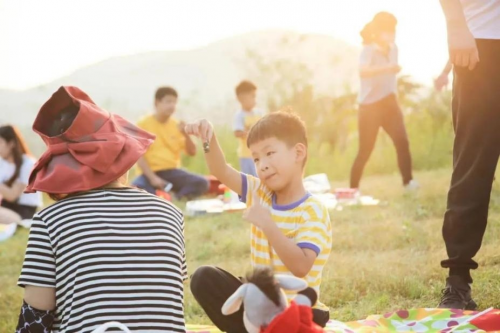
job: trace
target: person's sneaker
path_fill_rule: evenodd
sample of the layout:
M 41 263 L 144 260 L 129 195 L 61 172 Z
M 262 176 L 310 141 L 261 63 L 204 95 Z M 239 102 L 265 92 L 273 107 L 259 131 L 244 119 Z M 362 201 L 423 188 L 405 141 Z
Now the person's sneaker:
M 409 192 L 415 191 L 419 189 L 420 187 L 419 183 L 415 180 L 411 180 L 408 184 L 405 185 L 405 190 Z
M 440 303 L 438 307 L 441 308 L 455 309 L 470 310 L 476 310 L 477 305 L 471 297 L 471 287 L 464 279 L 459 276 L 451 276 L 447 278 L 446 288 L 442 291 L 443 295 Z

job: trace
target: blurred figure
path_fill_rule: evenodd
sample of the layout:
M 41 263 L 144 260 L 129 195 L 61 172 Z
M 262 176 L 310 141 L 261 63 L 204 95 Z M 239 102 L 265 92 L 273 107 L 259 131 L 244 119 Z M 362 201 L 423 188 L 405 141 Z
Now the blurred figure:
M 384 129 L 393 141 L 397 152 L 399 168 L 403 179 L 403 185 L 410 190 L 418 188 L 417 182 L 413 180 L 412 171 L 412 162 L 407 135 L 402 112 L 399 106 L 396 95 L 397 91 L 397 83 L 396 74 L 400 72 L 401 68 L 398 64 L 398 51 L 395 41 L 397 20 L 392 14 L 385 12 L 379 12 L 364 28 L 361 32 L 363 40 L 363 47 L 360 59 L 360 71 L 361 85 L 358 100 L 360 105 L 358 117 L 359 133 L 359 150 L 351 170 L 350 187 L 358 190 L 363 170 L 373 150 L 380 127 Z
M 145 117 L 138 122 L 138 127 L 156 135 L 156 139 L 144 156 L 139 159 L 138 164 L 141 174 L 133 181 L 133 185 L 154 194 L 158 190 L 172 190 L 178 199 L 189 199 L 203 195 L 208 189 L 208 182 L 206 178 L 181 169 L 181 156 L 184 151 L 190 156 L 196 156 L 196 147 L 193 141 L 185 132 L 185 124 L 176 120 L 172 117 L 176 110 L 178 96 L 177 91 L 170 87 L 160 87 L 155 94 L 155 113 Z
M 487 222 L 491 189 L 500 153 L 500 95 L 498 90 L 500 85 L 500 0 L 440 0 L 446 18 L 450 61 L 454 69 L 454 74 L 452 108 L 455 137 L 453 152 L 453 171 L 443 228 L 443 235 L 449 259 L 441 261 L 441 267 L 449 269 L 449 274 L 440 304 L 440 308 L 449 308 L 475 310 L 476 304 L 472 298 L 470 285 L 473 281 L 469 270 L 479 267 L 473 258 L 480 249 Z
M 235 114 L 233 126 L 235 137 L 239 139 L 238 153 L 240 164 L 240 172 L 257 177 L 255 165 L 250 150 L 247 146 L 247 135 L 252 126 L 263 116 L 262 112 L 255 108 L 256 104 L 256 93 L 257 87 L 252 82 L 246 81 L 242 81 L 235 89 L 237 98 L 242 108 Z
M 31 155 L 20 133 L 13 127 L 13 126 L 8 125 L 0 127 L 0 198 L 1 202 L 0 213 L 0 224 L 21 223 L 22 220 L 28 220 L 32 218 L 36 211 L 42 204 L 42 199 L 40 193 L 27 194 L 23 193 L 29 181 L 31 171 L 35 163 L 35 159 Z
M 452 70 L 453 66 L 450 61 L 448 61 L 443 69 L 441 73 L 434 81 L 434 86 L 436 91 L 441 91 L 448 86 L 449 82 L 449 74 Z

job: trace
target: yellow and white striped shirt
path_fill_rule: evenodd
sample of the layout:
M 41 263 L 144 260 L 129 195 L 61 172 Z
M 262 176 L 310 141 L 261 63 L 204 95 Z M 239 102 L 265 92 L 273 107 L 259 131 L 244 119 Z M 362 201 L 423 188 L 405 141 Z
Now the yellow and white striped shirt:
M 317 255 L 312 268 L 305 278 L 311 288 L 315 289 L 318 295 L 318 302 L 315 307 L 327 310 L 326 306 L 319 302 L 320 290 L 323 269 L 328 260 L 332 245 L 332 230 L 328 210 L 320 201 L 310 194 L 293 204 L 282 206 L 276 204 L 274 193 L 262 183 L 259 179 L 249 175 L 242 174 L 242 201 L 246 202 L 249 207 L 251 205 L 254 192 L 263 205 L 269 207 L 273 220 L 284 234 L 302 248 L 307 248 L 315 251 Z M 276 273 L 292 275 L 272 247 L 262 230 L 252 224 L 251 229 L 251 262 L 254 267 L 260 265 L 271 266 Z M 287 294 L 289 299 L 293 298 L 295 294 Z

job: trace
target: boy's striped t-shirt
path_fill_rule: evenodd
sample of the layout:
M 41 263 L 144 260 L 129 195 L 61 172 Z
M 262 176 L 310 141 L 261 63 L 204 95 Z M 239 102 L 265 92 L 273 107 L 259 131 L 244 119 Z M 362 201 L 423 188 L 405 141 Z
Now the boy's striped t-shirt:
M 185 332 L 183 297 L 183 282 L 187 277 L 184 234 L 184 221 L 182 213 L 170 203 L 148 193 L 132 188 L 95 190 L 59 201 L 36 214 L 31 229 L 24 262 L 18 284 L 23 287 L 27 285 L 56 288 L 56 316 L 52 332 L 79 333 L 89 333 L 106 322 L 115 321 L 123 323 L 133 332 Z
M 295 242 L 299 247 L 313 250 L 317 255 L 312 268 L 305 278 L 308 283 L 318 294 L 319 299 L 322 274 L 323 269 L 328 260 L 331 251 L 332 241 L 332 230 L 328 210 L 319 200 L 309 193 L 296 203 L 284 206 L 277 205 L 272 191 L 268 188 L 257 178 L 242 173 L 242 201 L 246 202 L 248 206 L 252 205 L 253 196 L 256 195 L 264 206 L 269 206 L 273 220 L 287 237 Z M 253 266 L 263 265 L 272 267 L 276 273 L 293 275 L 281 260 L 270 244 L 262 230 L 252 224 L 251 229 L 251 260 Z M 316 308 L 328 309 L 318 301 Z M 294 298 L 294 294 L 288 294 L 288 299 Z

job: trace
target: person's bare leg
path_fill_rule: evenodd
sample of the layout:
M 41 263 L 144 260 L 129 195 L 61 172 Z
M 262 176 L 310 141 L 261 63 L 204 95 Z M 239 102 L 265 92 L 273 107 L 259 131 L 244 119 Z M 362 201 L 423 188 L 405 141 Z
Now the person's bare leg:
M 13 211 L 9 209 L 2 207 L 0 207 L 0 224 L 9 224 L 14 222 L 18 224 L 20 223 L 22 219 L 20 215 Z

